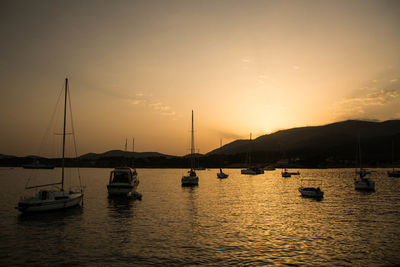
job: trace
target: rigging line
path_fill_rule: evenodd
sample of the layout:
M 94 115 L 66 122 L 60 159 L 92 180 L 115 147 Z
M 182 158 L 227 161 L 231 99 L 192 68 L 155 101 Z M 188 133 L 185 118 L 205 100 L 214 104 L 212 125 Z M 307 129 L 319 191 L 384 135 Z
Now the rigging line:
M 62 87 L 58 96 L 56 104 L 54 108 L 48 125 L 40 143 L 39 146 L 38 150 L 37 150 L 39 155 L 40 155 L 44 146 L 44 144 L 48 137 L 54 121 L 55 116 L 56 118 L 57 108 L 58 106 L 60 101 L 63 89 Z M 26 188 L 30 182 L 30 181 L 33 176 L 32 173 L 28 178 L 27 182 L 26 183 Z
M 46 138 L 48 135 L 50 131 L 55 117 L 57 112 L 57 108 L 59 104 L 61 97 L 62 91 L 64 90 L 60 90 L 60 91 L 55 107 L 54 107 L 52 115 L 49 123 L 46 129 L 45 134 L 42 139 L 40 144 L 39 151 L 39 153 L 42 147 L 43 147 L 44 143 L 47 138 Z
M 70 90 L 68 90 L 68 97 L 70 109 L 71 127 L 74 145 L 75 155 L 75 159 L 77 159 L 78 166 L 77 169 L 79 181 L 80 187 L 82 192 L 82 185 L 80 171 L 79 164 L 79 160 L 77 150 L 76 140 L 75 135 L 74 125 L 73 122 L 72 107 L 70 95 Z

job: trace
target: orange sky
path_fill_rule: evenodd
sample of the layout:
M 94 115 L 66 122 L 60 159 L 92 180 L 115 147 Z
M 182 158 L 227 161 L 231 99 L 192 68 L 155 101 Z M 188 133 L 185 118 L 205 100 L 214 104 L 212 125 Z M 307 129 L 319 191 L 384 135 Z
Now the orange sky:
M 284 128 L 323 124 L 346 119 L 362 119 L 385 120 L 400 117 L 400 1 L 238 1 L 232 0 L 204 1 L 24 1 L 1 1 L 0 8 L 0 118 L 2 128 L 0 135 L 0 154 L 22 155 L 38 154 L 38 146 L 43 136 L 65 77 L 69 77 L 79 154 L 123 148 L 127 137 L 129 141 L 135 136 L 135 151 L 156 151 L 169 154 L 182 155 L 188 153 L 191 109 L 195 111 L 196 146 L 204 153 L 218 147 L 220 138 L 226 143 L 238 138 L 247 138 L 250 131 L 256 136 Z M 44 156 L 58 156 L 57 150 L 54 155 L 45 152 Z

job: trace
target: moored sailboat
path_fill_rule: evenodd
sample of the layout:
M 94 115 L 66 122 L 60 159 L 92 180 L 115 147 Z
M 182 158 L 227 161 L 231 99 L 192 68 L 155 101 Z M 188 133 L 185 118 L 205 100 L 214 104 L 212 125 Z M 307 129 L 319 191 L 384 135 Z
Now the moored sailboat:
M 217 173 L 217 177 L 221 179 L 229 178 L 228 177 L 229 175 L 224 173 L 222 170 L 222 169 L 221 167 L 219 173 Z M 220 139 L 220 148 L 222 148 L 222 139 Z M 222 159 L 221 161 L 221 166 L 222 164 Z
M 252 175 L 264 174 L 264 170 L 265 169 L 254 166 L 251 165 L 251 149 L 250 149 L 247 154 L 246 159 L 248 167 L 246 169 L 242 169 L 241 172 L 241 174 Z M 250 132 L 250 144 L 252 144 L 252 136 Z
M 392 170 L 387 172 L 389 178 L 390 177 L 396 177 L 396 178 L 400 177 L 400 170 L 396 170 L 394 166 L 394 140 L 392 143 L 392 160 L 393 168 Z
M 67 108 L 67 99 L 69 99 L 68 82 L 68 77 L 65 81 L 64 112 L 62 148 L 62 158 L 61 177 L 61 181 L 53 183 L 44 184 L 32 186 L 26 186 L 25 189 L 31 189 L 48 187 L 53 186 L 60 186 L 59 188 L 50 190 L 45 189 L 41 190 L 31 197 L 22 198 L 18 203 L 17 209 L 22 212 L 36 212 L 43 211 L 58 210 L 76 206 L 82 203 L 83 199 L 83 191 L 79 171 L 78 175 L 80 187 L 79 191 L 75 192 L 71 190 L 66 191 L 64 182 L 65 174 L 65 142 L 66 130 Z M 75 146 L 75 153 L 76 151 L 76 144 Z M 73 138 L 75 144 L 75 137 L 74 139 Z
M 375 182 L 371 179 L 365 176 L 371 174 L 370 172 L 363 168 L 362 167 L 361 154 L 360 135 L 358 138 L 358 154 L 359 166 L 359 170 L 355 169 L 355 173 L 356 175 L 354 179 L 354 182 L 355 190 L 364 191 L 375 191 Z
M 194 169 L 194 159 L 195 161 L 194 154 L 195 149 L 194 144 L 194 128 L 193 109 L 192 111 L 192 115 L 191 134 L 191 150 L 190 156 L 191 168 L 188 172 L 188 175 L 184 175 L 181 180 L 182 187 L 183 186 L 197 186 L 198 184 L 199 178 L 196 173 Z

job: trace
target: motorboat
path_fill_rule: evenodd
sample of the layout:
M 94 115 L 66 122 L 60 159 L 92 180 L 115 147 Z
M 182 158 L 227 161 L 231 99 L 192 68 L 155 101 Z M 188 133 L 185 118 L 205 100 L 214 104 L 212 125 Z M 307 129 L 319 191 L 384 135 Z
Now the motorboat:
M 314 198 L 319 199 L 323 198 L 324 194 L 324 193 L 321 189 L 322 182 L 321 180 L 311 179 L 302 179 L 301 184 L 301 185 L 298 189 L 298 190 L 301 194 L 301 196 L 310 198 Z M 318 183 L 318 186 L 315 186 L 316 183 Z
M 111 195 L 126 195 L 131 192 L 136 190 L 137 186 L 139 185 L 139 181 L 138 176 L 136 169 L 133 169 L 129 167 L 118 167 L 111 171 L 108 185 L 107 186 L 108 194 Z
M 264 174 L 264 170 L 262 168 L 254 167 L 250 167 L 246 169 L 242 169 L 241 172 L 241 174 L 252 175 Z

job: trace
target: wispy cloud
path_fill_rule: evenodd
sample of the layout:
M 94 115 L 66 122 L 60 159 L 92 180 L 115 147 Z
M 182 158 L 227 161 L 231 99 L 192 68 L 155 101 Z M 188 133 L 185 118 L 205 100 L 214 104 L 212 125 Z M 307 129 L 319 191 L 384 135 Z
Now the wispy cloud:
M 333 106 L 333 110 L 335 115 L 341 119 L 351 119 L 365 117 L 372 117 L 376 114 L 369 114 L 371 109 L 376 108 L 383 107 L 390 104 L 395 101 L 400 100 L 400 90 L 396 89 L 379 89 L 381 90 L 374 89 L 365 94 L 360 96 L 350 97 L 345 98 L 340 101 Z
M 390 83 L 394 83 L 398 81 L 398 79 L 396 77 L 395 79 L 392 79 L 391 78 Z

